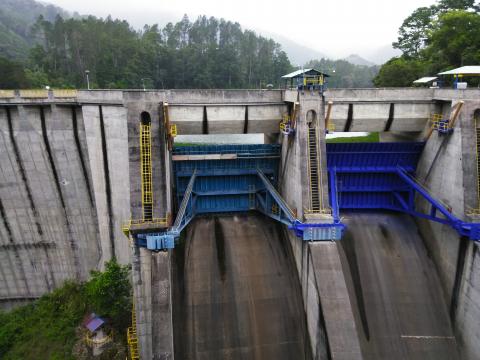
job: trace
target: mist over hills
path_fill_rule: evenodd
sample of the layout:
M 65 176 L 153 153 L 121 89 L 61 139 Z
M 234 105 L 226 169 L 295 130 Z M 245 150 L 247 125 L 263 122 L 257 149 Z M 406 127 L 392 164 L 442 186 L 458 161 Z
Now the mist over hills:
M 64 19 L 87 19 L 89 15 L 80 15 L 76 12 L 71 13 L 57 6 L 32 0 L 0 0 L 0 57 L 18 62 L 33 70 L 43 69 L 43 65 L 38 64 L 41 58 L 37 56 L 37 64 L 32 64 L 31 49 L 37 45 L 45 46 L 45 33 L 40 29 L 35 28 L 37 19 L 41 16 L 47 21 L 53 24 L 58 15 Z M 312 49 L 282 35 L 258 29 L 251 31 L 242 27 L 246 32 L 266 41 L 272 40 L 281 46 L 281 50 L 286 53 L 292 67 L 297 68 L 304 66 L 322 66 L 321 70 L 333 73 L 337 80 L 331 79 L 332 86 L 358 87 L 358 86 L 367 87 L 373 85 L 371 81 L 378 71 L 378 65 L 389 59 L 388 54 L 392 53 L 391 47 L 387 46 L 370 53 L 368 57 L 361 54 L 352 54 L 342 59 L 332 60 L 332 56 L 325 52 Z M 171 22 L 175 27 L 181 19 L 170 13 L 152 13 L 141 15 L 142 11 L 139 9 L 133 13 L 121 15 L 117 10 L 112 18 L 126 19 L 128 23 L 124 22 L 127 27 L 138 32 L 138 36 L 142 37 L 144 32 L 152 29 L 153 24 L 159 24 L 160 36 L 164 38 L 163 29 Z M 228 22 L 233 26 L 241 28 L 241 24 Z M 204 19 L 214 19 L 214 21 L 224 21 L 220 19 L 208 18 Z M 197 19 L 191 19 L 191 25 Z M 123 41 L 120 39 L 111 39 L 115 41 Z M 167 67 L 161 71 L 169 71 Z M 212 86 L 205 83 L 205 87 Z M 100 14 L 91 14 L 96 17 Z M 193 68 L 197 66 L 192 63 Z M 119 77 L 123 76 L 119 73 Z

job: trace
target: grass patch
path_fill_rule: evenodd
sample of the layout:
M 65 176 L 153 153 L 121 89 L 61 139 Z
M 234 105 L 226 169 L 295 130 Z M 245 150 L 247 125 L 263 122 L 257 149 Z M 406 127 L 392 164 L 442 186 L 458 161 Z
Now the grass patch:
M 353 137 L 343 137 L 331 138 L 326 140 L 327 143 L 365 143 L 380 142 L 380 136 L 378 132 L 372 132 L 367 135 L 363 136 Z
M 76 359 L 72 351 L 78 340 L 76 331 L 86 314 L 94 311 L 108 320 L 119 340 L 126 343 L 125 334 L 131 314 L 131 288 L 128 275 L 129 271 L 127 267 L 119 265 L 114 261 L 106 263 L 106 272 L 92 272 L 92 279 L 85 283 L 76 283 L 69 280 L 61 287 L 50 293 L 43 296 L 38 300 L 28 305 L 19 307 L 9 312 L 0 311 L 0 359 L 22 359 L 26 360 L 47 359 Z M 111 301 L 113 296 L 117 300 L 107 309 L 100 309 L 105 302 Z M 119 282 L 121 286 L 112 282 Z M 129 283 L 126 289 L 125 283 Z

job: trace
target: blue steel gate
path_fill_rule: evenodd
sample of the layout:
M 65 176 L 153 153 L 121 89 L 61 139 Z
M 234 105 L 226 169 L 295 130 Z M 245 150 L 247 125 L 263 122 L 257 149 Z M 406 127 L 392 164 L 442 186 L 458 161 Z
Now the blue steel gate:
M 173 248 L 180 233 L 196 215 L 212 213 L 240 212 L 256 210 L 288 226 L 296 235 L 304 240 L 336 240 L 341 238 L 344 227 L 337 217 L 327 223 L 303 223 L 283 199 L 276 189 L 278 178 L 278 169 L 280 154 L 280 145 L 206 145 L 204 146 L 178 146 L 174 148 L 172 157 L 175 186 L 175 195 L 178 209 L 174 225 L 161 232 L 135 234 L 135 240 L 137 245 L 153 250 Z
M 466 222 L 453 215 L 449 209 L 434 197 L 415 178 L 415 173 L 418 161 L 425 144 L 421 142 L 406 142 L 402 143 L 337 143 L 327 144 L 327 165 L 329 173 L 329 185 L 334 211 L 338 211 L 342 209 L 384 209 L 404 212 L 414 216 L 430 220 L 451 226 L 462 236 L 466 236 L 475 241 L 480 240 L 480 224 Z M 417 210 L 415 202 L 416 195 L 424 198 L 430 205 L 430 211 L 426 214 Z

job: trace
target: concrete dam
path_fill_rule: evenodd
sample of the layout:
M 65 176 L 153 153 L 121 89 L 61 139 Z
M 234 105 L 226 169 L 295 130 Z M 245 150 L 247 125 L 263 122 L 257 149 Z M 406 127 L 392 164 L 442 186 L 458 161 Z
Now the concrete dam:
M 284 90 L 0 91 L 0 304 L 6 309 L 38 298 L 69 279 L 86 280 L 91 269 L 101 269 L 112 256 L 131 266 L 136 320 L 131 329 L 140 359 L 478 359 L 480 355 L 480 261 L 477 252 L 480 229 L 479 178 L 480 90 L 417 89 L 330 89 L 325 92 Z M 202 146 L 175 143 L 174 136 L 200 134 L 264 134 L 263 144 L 210 144 Z M 379 132 L 379 143 L 326 143 L 327 132 Z

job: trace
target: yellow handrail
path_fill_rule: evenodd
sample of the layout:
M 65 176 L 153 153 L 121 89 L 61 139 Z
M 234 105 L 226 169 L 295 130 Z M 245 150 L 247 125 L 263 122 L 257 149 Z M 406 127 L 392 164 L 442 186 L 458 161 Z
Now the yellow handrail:
M 13 90 L 4 90 L 0 89 L 0 98 L 14 98 L 15 96 L 15 91 Z
M 143 213 L 143 221 L 148 220 L 153 218 L 153 200 L 152 177 L 152 169 L 151 146 L 151 126 L 146 124 L 140 124 L 140 152 L 141 174 L 142 205 Z
M 138 360 L 140 359 L 139 350 L 138 338 L 137 334 L 136 321 L 136 316 L 134 303 L 132 300 L 132 326 L 127 329 L 127 342 L 129 347 L 130 353 L 130 359 L 133 360 Z
M 113 337 L 113 331 L 111 331 L 111 332 L 107 334 L 108 335 L 101 339 L 95 339 L 90 335 L 92 334 L 87 334 L 85 337 L 85 342 L 91 347 L 96 346 L 100 346 L 107 343 L 112 341 Z
M 311 166 L 312 168 L 311 157 L 311 153 L 310 144 L 311 142 L 310 131 L 307 131 L 308 161 L 307 166 L 309 182 L 310 182 L 310 209 L 306 209 L 305 213 L 311 213 L 330 214 L 332 211 L 324 207 L 323 200 L 323 178 L 321 169 L 320 164 L 320 153 L 318 150 L 318 138 L 317 129 L 316 127 L 308 130 L 314 130 L 315 138 L 314 138 L 316 153 L 314 154 L 317 168 L 317 191 L 319 191 L 319 208 L 315 209 L 313 205 L 313 191 L 314 193 L 313 185 L 311 182 L 312 177 Z
M 167 216 L 160 218 L 153 218 L 148 220 L 140 219 L 131 219 L 126 221 L 122 223 L 122 230 L 124 234 L 128 237 L 132 226 L 139 226 L 146 225 L 153 226 L 161 228 L 162 227 L 168 227 L 170 224 L 170 218 L 167 214 Z
M 466 213 L 471 216 L 476 216 L 480 215 L 480 176 L 479 159 L 479 155 L 478 150 L 480 143 L 479 145 L 480 130 L 478 127 L 478 118 L 474 116 L 474 122 L 476 137 L 475 150 L 476 158 L 477 180 L 477 208 L 473 209 L 469 209 Z
M 20 97 L 25 98 L 48 98 L 48 90 L 40 89 L 34 89 L 30 90 L 21 90 L 19 91 Z

